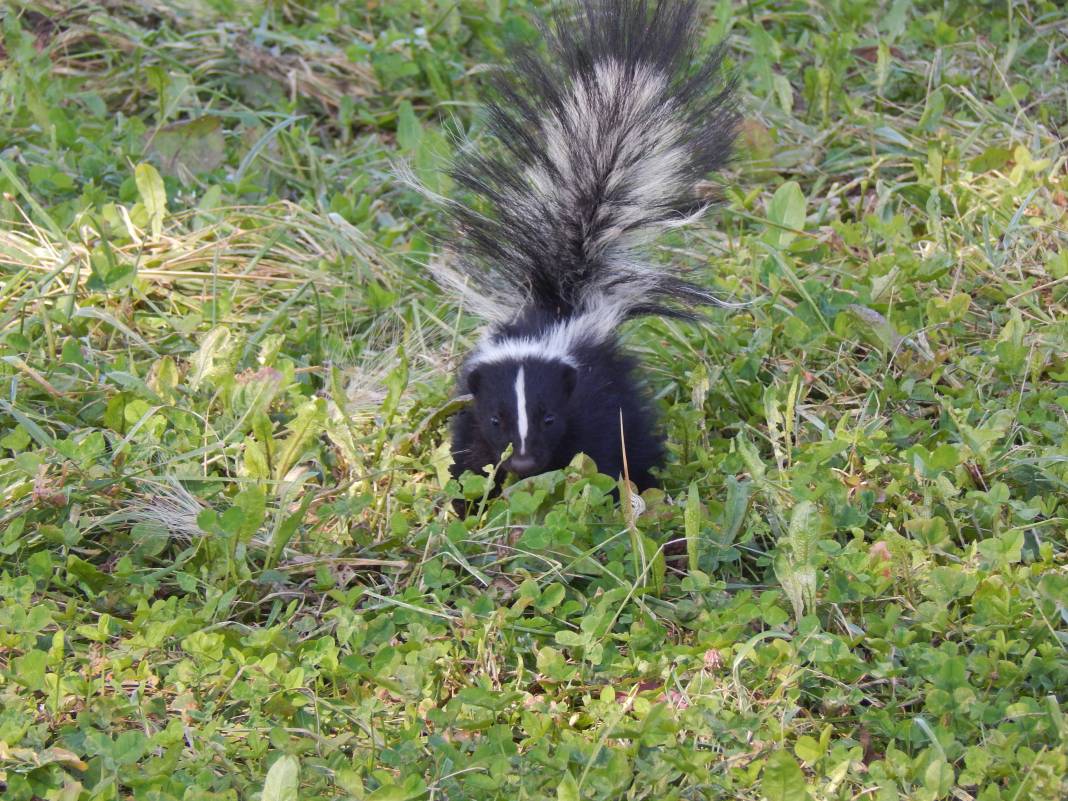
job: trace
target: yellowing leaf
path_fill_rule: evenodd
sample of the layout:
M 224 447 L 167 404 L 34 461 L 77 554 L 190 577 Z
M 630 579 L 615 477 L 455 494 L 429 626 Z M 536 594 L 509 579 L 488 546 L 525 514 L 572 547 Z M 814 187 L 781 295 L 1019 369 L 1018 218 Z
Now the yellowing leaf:
M 141 163 L 135 167 L 135 181 L 143 204 L 149 216 L 150 231 L 152 240 L 158 240 L 162 232 L 162 225 L 167 211 L 166 194 L 163 180 L 157 171 L 151 164 Z

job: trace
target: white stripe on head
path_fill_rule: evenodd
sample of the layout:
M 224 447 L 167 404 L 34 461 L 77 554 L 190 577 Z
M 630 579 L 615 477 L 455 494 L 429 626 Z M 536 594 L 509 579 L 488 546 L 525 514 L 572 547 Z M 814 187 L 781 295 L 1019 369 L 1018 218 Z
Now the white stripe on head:
M 517 374 L 515 386 L 517 409 L 517 416 L 518 430 L 520 438 L 519 449 L 519 455 L 525 454 L 525 441 L 528 431 L 528 420 L 526 404 L 525 389 L 524 367 L 520 364 Z

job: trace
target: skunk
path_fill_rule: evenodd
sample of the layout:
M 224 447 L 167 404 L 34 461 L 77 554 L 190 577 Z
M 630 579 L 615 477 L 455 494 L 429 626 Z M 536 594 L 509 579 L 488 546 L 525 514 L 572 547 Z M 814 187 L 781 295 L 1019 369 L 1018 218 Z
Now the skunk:
M 432 267 L 436 278 L 489 325 L 459 371 L 458 389 L 475 400 L 455 417 L 452 432 L 453 476 L 499 463 L 509 444 L 513 448 L 502 468 L 521 478 L 566 466 L 579 451 L 591 456 L 601 472 L 617 477 L 626 473 L 640 490 L 652 485 L 665 448 L 651 399 L 642 389 L 636 361 L 621 350 L 617 332 L 623 321 L 645 315 L 694 318 L 697 307 L 718 302 L 711 292 L 644 258 L 641 246 L 660 232 L 695 221 L 710 203 L 699 191 L 699 182 L 728 161 L 738 123 L 731 82 L 720 77 L 721 48 L 700 56 L 693 0 L 578 0 L 555 14 L 545 33 L 547 53 L 521 50 L 507 73 L 493 81 L 488 111 L 489 153 L 462 149 L 449 174 L 476 202 L 442 201 L 459 235 L 448 245 L 449 259 Z

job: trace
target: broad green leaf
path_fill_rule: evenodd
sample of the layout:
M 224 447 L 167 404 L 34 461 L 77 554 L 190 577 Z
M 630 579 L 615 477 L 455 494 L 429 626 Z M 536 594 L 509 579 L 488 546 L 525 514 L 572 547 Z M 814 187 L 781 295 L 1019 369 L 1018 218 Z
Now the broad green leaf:
M 396 356 L 397 364 L 385 377 L 383 382 L 387 391 L 386 396 L 382 403 L 381 410 L 383 419 L 390 420 L 398 409 L 403 392 L 408 387 L 409 373 L 409 363 L 403 348 L 399 348 Z
M 769 801 L 805 801 L 809 797 L 806 789 L 804 774 L 794 758 L 785 750 L 778 750 L 770 755 L 764 767 L 760 786 L 763 796 Z
M 242 519 L 240 527 L 236 533 L 241 540 L 247 542 L 258 532 L 266 516 L 266 497 L 262 485 L 256 484 L 250 484 L 234 497 L 234 506 L 242 511 Z
M 173 400 L 179 384 L 179 375 L 176 363 L 171 356 L 166 356 L 155 362 L 148 383 L 151 388 L 165 400 Z
M 807 763 L 812 764 L 819 760 L 825 752 L 825 749 L 818 740 L 808 735 L 802 735 L 797 740 L 794 751 L 798 758 Z
M 201 385 L 218 379 L 224 376 L 232 376 L 232 364 L 237 344 L 229 329 L 224 326 L 217 326 L 205 335 L 198 349 L 191 359 L 192 370 L 189 375 L 189 384 L 193 390 L 199 389 Z
M 422 127 L 414 112 L 411 102 L 404 99 L 399 105 L 397 117 L 397 141 L 403 151 L 413 154 L 418 149 L 422 136 Z
M 793 557 L 796 561 L 813 564 L 816 557 L 815 549 L 819 538 L 819 512 L 815 504 L 806 500 L 795 505 L 792 511 L 787 536 Z
M 811 502 L 806 500 L 799 503 L 793 508 L 787 534 L 780 541 L 773 563 L 774 571 L 790 601 L 798 622 L 807 611 L 814 611 L 817 582 L 817 545 L 820 536 L 819 515 L 817 507 Z
M 32 649 L 24 654 L 13 659 L 14 675 L 21 684 L 32 690 L 39 690 L 43 688 L 47 661 L 47 654 L 43 651 Z
M 117 765 L 122 766 L 134 765 L 143 756 L 149 745 L 148 738 L 140 731 L 133 729 L 119 734 L 114 743 L 112 750 L 112 757 Z
M 141 200 L 148 214 L 152 241 L 158 241 L 162 233 L 162 227 L 167 211 L 167 204 L 166 193 L 162 177 L 152 165 L 147 163 L 140 163 L 135 168 L 135 180 Z
M 946 798 L 953 788 L 955 776 L 952 766 L 942 759 L 936 759 L 929 765 L 924 773 L 923 783 L 925 788 L 936 798 Z
M 580 801 L 580 792 L 578 784 L 570 772 L 565 771 L 557 789 L 557 801 Z
M 769 437 L 779 471 L 785 470 L 787 457 L 783 415 L 780 409 L 778 394 L 773 386 L 769 386 L 765 389 L 763 397 L 765 418 L 767 424 Z
M 298 408 L 296 416 L 288 425 L 289 435 L 279 448 L 275 469 L 275 479 L 279 481 L 285 479 L 289 471 L 301 458 L 305 450 L 318 436 L 324 429 L 326 421 L 326 401 L 322 398 L 314 398 L 308 400 Z
M 995 145 L 988 147 L 978 156 L 973 159 L 969 164 L 969 169 L 974 172 L 986 172 L 1000 169 L 1007 164 L 1012 157 L 1012 151 L 1006 148 Z
M 298 801 L 300 764 L 296 756 L 286 754 L 276 760 L 267 773 L 260 801 Z
M 690 483 L 684 514 L 684 521 L 689 570 L 697 570 L 699 565 L 700 545 L 699 540 L 701 528 L 701 504 L 697 489 L 696 483 Z
M 925 108 L 920 120 L 919 127 L 926 131 L 933 131 L 940 123 L 943 117 L 946 105 L 945 96 L 941 88 L 937 88 L 927 96 Z
M 159 161 L 163 174 L 176 177 L 187 183 L 196 175 L 214 170 L 223 164 L 226 154 L 226 142 L 223 134 L 221 118 L 214 116 L 205 116 L 168 125 L 157 131 L 151 140 L 151 152 Z
M 727 492 L 727 496 L 724 506 L 723 527 L 719 542 L 720 546 L 726 548 L 731 546 L 735 541 L 745 520 L 748 509 L 752 485 L 752 481 L 739 481 L 733 476 L 728 476 L 725 481 Z
M 765 474 L 765 466 L 756 448 L 748 438 L 744 432 L 740 432 L 733 440 L 734 446 L 745 464 L 748 471 L 753 479 L 758 481 L 764 478 Z
M 409 775 L 399 784 L 383 785 L 366 797 L 368 801 L 414 801 L 425 798 L 427 791 L 426 786 L 420 776 Z
M 926 580 L 921 586 L 921 590 L 924 596 L 944 606 L 959 598 L 967 598 L 975 591 L 978 581 L 974 573 L 966 572 L 963 568 L 954 566 L 936 566 L 929 573 Z
M 271 475 L 265 451 L 261 443 L 250 437 L 245 437 L 242 461 L 244 474 L 252 478 L 266 479 Z
M 535 603 L 537 609 L 541 611 L 548 612 L 556 608 L 566 598 L 566 591 L 565 586 L 557 582 L 553 582 L 542 591 L 540 598 Z
M 774 248 L 782 249 L 788 246 L 796 237 L 796 231 L 803 230 L 805 222 L 806 200 L 798 182 L 789 181 L 778 187 L 769 204 L 767 215 L 770 224 L 765 235 L 765 241 Z
M 978 549 L 980 553 L 989 563 L 1005 570 L 1009 565 L 1018 563 L 1021 559 L 1024 542 L 1024 531 L 1020 529 L 1014 529 L 996 537 L 981 540 L 978 544 Z

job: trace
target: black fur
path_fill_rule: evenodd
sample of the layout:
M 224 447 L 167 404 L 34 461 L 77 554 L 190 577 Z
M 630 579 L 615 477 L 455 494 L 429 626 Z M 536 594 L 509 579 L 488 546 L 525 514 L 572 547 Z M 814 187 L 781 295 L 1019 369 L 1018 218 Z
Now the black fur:
M 645 264 L 640 241 L 697 215 L 708 203 L 697 184 L 728 161 L 737 123 L 730 82 L 718 79 L 722 51 L 699 57 L 694 0 L 577 0 L 557 13 L 546 31 L 547 54 L 521 50 L 507 75 L 494 80 L 487 124 L 495 144 L 488 152 L 461 154 L 451 174 L 479 200 L 474 205 L 446 204 L 460 235 L 450 249 L 456 266 L 438 274 L 491 322 L 486 336 L 461 368 L 460 390 L 474 395 L 474 404 L 456 417 L 453 428 L 453 475 L 495 464 L 510 443 L 514 452 L 503 468 L 522 477 L 566 466 L 579 451 L 591 456 L 604 474 L 623 475 L 624 446 L 630 479 L 641 489 L 651 486 L 664 449 L 653 406 L 637 377 L 636 362 L 619 350 L 616 329 L 623 320 L 645 314 L 691 316 L 697 306 L 716 302 L 715 296 L 674 269 Z
M 569 464 L 576 454 L 585 452 L 605 475 L 623 476 L 623 444 L 625 440 L 629 476 L 640 490 L 655 485 L 651 470 L 660 464 L 663 454 L 662 439 L 657 432 L 656 413 L 635 374 L 637 363 L 611 343 L 587 348 L 576 353 L 577 369 L 558 362 L 534 359 L 482 365 L 464 375 L 460 389 L 473 393 L 475 403 L 458 413 L 453 422 L 453 475 L 458 476 L 466 470 L 479 473 L 488 465 L 496 465 L 507 446 L 513 442 L 513 456 L 503 465 L 506 470 L 523 477 L 561 468 Z M 531 460 L 516 470 L 517 430 L 513 399 L 517 365 L 522 365 L 529 383 L 527 397 L 531 443 L 529 454 Z M 547 414 L 554 418 L 546 425 Z

